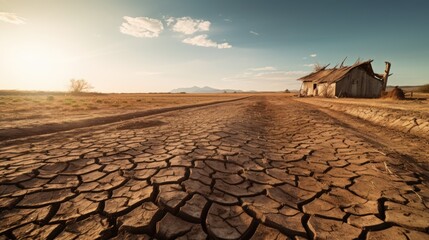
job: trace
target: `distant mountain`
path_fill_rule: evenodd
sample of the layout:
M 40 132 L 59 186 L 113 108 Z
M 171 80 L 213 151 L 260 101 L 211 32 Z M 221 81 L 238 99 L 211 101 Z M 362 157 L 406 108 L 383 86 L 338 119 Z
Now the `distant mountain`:
M 220 89 L 212 88 L 207 86 L 203 87 L 193 86 L 194 87 L 184 88 L 179 88 L 171 90 L 172 93 L 183 93 L 181 92 L 190 93 L 220 93 L 229 92 L 227 93 L 236 92 L 244 92 L 240 90 L 226 89 Z

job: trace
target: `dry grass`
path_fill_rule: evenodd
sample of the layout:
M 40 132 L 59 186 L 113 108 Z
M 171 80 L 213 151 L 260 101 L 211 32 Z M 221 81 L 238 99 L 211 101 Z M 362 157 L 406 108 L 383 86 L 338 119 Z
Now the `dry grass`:
M 14 127 L 31 126 L 49 123 L 70 121 L 132 112 L 160 108 L 195 104 L 232 99 L 246 96 L 247 94 L 85 94 L 81 95 L 59 94 L 31 94 L 33 93 L 5 94 L 1 95 L 0 91 L 0 129 Z
M 426 113 L 429 113 L 429 94 L 423 93 L 414 93 L 413 99 L 400 100 L 396 100 L 388 98 L 373 99 L 355 98 L 323 98 L 319 97 L 313 98 L 307 98 L 311 101 L 326 102 L 339 103 L 353 105 L 369 106 L 381 108 L 393 109 L 410 111 Z
M 417 90 L 417 92 L 425 93 L 429 93 L 429 84 L 425 84 L 427 85 L 420 86 Z

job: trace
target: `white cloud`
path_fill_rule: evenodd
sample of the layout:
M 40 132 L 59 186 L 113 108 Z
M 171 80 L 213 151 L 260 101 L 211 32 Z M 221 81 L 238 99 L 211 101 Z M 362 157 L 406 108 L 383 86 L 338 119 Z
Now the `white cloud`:
M 232 22 L 232 20 L 227 18 L 225 18 L 224 21 L 227 22 Z
M 125 22 L 121 24 L 120 30 L 122 33 L 141 38 L 146 37 L 151 38 L 158 37 L 164 28 L 162 22 L 159 20 L 146 17 L 136 17 L 136 18 L 125 16 L 124 17 Z M 194 19 L 190 17 L 184 17 L 178 18 L 163 16 L 163 20 L 165 21 L 166 25 L 170 27 L 172 31 L 179 32 L 188 35 L 203 31 L 210 31 L 211 22 L 206 20 L 198 19 Z M 188 37 L 182 40 L 182 42 L 188 44 L 196 46 L 217 48 L 222 49 L 233 48 L 228 42 L 218 43 L 208 38 L 208 35 L 204 34 L 200 34 L 192 37 Z
M 168 27 L 169 26 L 175 21 L 175 18 L 171 17 L 168 17 L 164 16 L 163 18 L 166 22 Z
M 247 70 L 256 71 L 272 71 L 276 70 L 276 68 L 271 66 L 267 66 L 265 67 L 254 68 L 250 68 Z
M 233 47 L 228 43 L 221 43 L 220 45 L 219 43 L 217 47 L 220 49 L 228 49 Z
M 159 20 L 146 17 L 137 17 L 135 18 L 131 17 L 125 16 L 123 17 L 125 21 L 120 27 L 120 31 L 121 33 L 130 35 L 135 37 L 142 38 L 151 38 L 158 37 L 161 32 L 162 32 L 164 28 L 162 22 Z
M 18 25 L 24 24 L 26 23 L 26 19 L 18 16 L 14 13 L 2 12 L 0 12 L 0 21 L 2 21 Z
M 192 34 L 196 32 L 205 31 L 209 31 L 210 29 L 211 22 L 209 21 L 198 19 L 194 19 L 190 17 L 172 18 L 171 17 L 167 19 L 166 20 L 168 26 L 172 25 L 172 29 L 173 31 L 182 33 L 188 35 Z
M 208 36 L 205 34 L 201 35 L 198 35 L 194 37 L 187 38 L 182 41 L 184 43 L 196 46 L 207 47 L 212 47 L 220 49 L 225 49 L 233 47 L 228 43 L 222 43 L 220 44 L 212 40 L 208 39 Z
M 254 31 L 250 31 L 248 32 L 254 35 L 259 36 L 260 34 Z
M 304 64 L 303 66 L 309 67 L 313 67 L 312 68 L 316 66 L 317 65 L 313 63 L 311 64 Z
M 313 54 L 312 54 L 309 56 L 313 58 L 318 56 L 317 55 L 316 53 L 315 53 Z

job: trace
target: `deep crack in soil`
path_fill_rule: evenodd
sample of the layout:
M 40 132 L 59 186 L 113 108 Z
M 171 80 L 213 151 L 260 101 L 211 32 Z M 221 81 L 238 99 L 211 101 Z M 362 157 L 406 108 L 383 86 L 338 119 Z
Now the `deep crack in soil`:
M 176 111 L 109 124 L 47 135 L 6 144 L 0 146 L 0 238 L 72 239 L 78 237 L 86 239 L 153 239 L 303 239 L 393 239 L 405 236 L 409 239 L 428 239 L 429 223 L 427 173 L 427 142 L 419 142 L 345 115 L 298 102 L 290 98 L 275 96 L 257 96 L 237 101 Z M 387 140 L 393 137 L 403 137 L 403 146 L 413 146 L 414 155 L 407 147 L 397 148 Z

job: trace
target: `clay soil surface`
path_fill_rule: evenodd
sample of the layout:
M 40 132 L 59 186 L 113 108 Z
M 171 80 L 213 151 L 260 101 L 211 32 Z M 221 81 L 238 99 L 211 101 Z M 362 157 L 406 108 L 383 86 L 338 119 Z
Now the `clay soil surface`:
M 429 141 L 413 136 L 390 130 L 343 113 L 324 109 L 314 104 L 305 103 L 285 94 L 255 94 L 238 100 L 236 95 L 179 96 L 168 99 L 182 104 L 200 101 L 236 100 L 207 105 L 201 105 L 117 121 L 22 138 L 0 141 L 0 239 L 253 239 L 429 239 L 429 178 L 428 173 Z M 119 114 L 129 110 L 106 103 L 107 114 Z M 139 98 L 120 98 L 123 106 L 137 104 Z M 65 98 L 54 97 L 55 106 L 64 106 Z M 97 106 L 95 99 L 75 102 L 86 102 Z M 46 97 L 40 97 L 39 104 L 47 102 Z M 175 104 L 165 100 L 161 105 Z M 105 111 L 102 107 L 90 111 Z

